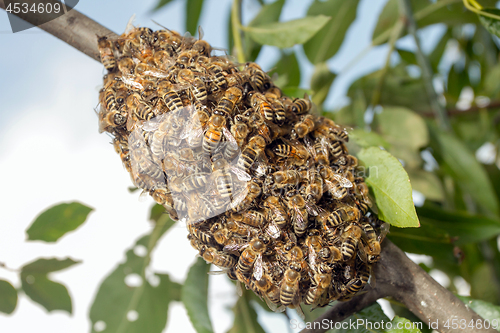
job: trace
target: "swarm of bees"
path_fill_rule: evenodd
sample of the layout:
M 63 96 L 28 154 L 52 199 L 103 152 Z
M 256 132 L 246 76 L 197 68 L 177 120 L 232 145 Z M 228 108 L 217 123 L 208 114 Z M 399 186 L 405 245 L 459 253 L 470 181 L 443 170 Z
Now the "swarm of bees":
M 364 179 L 356 175 L 358 160 L 347 152 L 348 135 L 343 128 L 327 118 L 314 115 L 313 106 L 308 97 L 293 99 L 285 95 L 256 63 L 237 64 L 225 55 L 214 56 L 212 46 L 200 37 L 183 36 L 168 29 L 156 30 L 133 27 L 115 40 L 98 36 L 98 45 L 103 63 L 107 71 L 100 95 L 99 127 L 113 136 L 113 144 L 134 184 L 163 206 L 173 219 L 184 221 L 187 225 L 191 244 L 207 262 L 217 266 L 232 279 L 240 282 L 260 296 L 274 311 L 282 311 L 287 307 L 299 309 L 301 303 L 322 307 L 335 300 L 348 301 L 367 284 L 373 264 L 380 260 L 381 244 L 389 226 L 369 211 L 371 203 Z

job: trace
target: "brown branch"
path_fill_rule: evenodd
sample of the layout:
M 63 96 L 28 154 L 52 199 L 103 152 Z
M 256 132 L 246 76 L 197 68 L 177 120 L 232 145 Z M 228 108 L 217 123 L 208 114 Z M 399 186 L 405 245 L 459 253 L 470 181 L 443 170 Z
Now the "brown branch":
M 96 35 L 114 38 L 119 37 L 115 33 L 86 16 L 73 9 L 61 16 L 46 23 L 40 24 L 42 22 L 42 16 L 29 11 L 25 14 L 21 12 L 15 15 L 24 20 L 44 30 L 50 34 L 58 38 L 94 59 L 100 62 L 100 58 L 97 46 L 97 39 Z M 31 0 L 23 0 L 23 4 L 28 2 L 29 6 L 38 2 Z M 0 8 L 5 9 L 4 1 L 0 1 Z
M 327 312 L 314 321 L 320 323 L 325 319 L 332 323 L 341 321 L 358 311 L 373 303 L 378 299 L 389 296 L 406 305 L 408 309 L 425 323 L 438 323 L 437 330 L 441 332 L 465 332 L 469 333 L 476 332 L 497 332 L 493 329 L 472 329 L 468 327 L 464 330 L 452 329 L 452 319 L 465 320 L 468 324 L 471 320 L 482 321 L 481 317 L 468 307 L 449 291 L 438 283 L 416 264 L 409 259 L 400 249 L 388 240 L 385 240 L 380 262 L 375 265 L 374 272 L 377 284 L 366 293 L 355 297 L 351 301 L 337 303 Z M 321 333 L 328 329 L 305 329 L 300 333 Z M 450 328 L 443 327 L 447 320 Z M 312 322 L 310 327 L 314 327 Z

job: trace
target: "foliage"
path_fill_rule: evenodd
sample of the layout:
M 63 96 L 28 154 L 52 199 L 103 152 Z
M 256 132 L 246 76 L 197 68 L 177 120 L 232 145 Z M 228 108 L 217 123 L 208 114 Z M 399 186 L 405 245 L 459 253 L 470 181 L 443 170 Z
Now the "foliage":
M 287 0 L 263 1 L 259 12 L 244 26 L 236 8 L 229 16 L 228 43 L 231 53 L 238 56 L 240 62 L 256 60 L 264 45 L 279 48 L 280 57 L 269 75 L 277 74 L 276 84 L 288 95 L 302 97 L 308 92 L 322 114 L 349 128 L 349 149 L 370 172 L 366 181 L 377 204 L 371 208 L 393 227 L 387 237 L 406 252 L 429 255 L 433 260 L 427 269 L 441 270 L 451 279 L 450 291 L 458 291 L 453 278 L 461 276 L 470 286 L 474 300 L 462 299 L 486 319 L 498 319 L 500 296 L 500 254 L 496 240 L 500 233 L 499 197 L 500 191 L 500 159 L 495 155 L 493 164 L 485 164 L 477 152 L 486 142 L 494 145 L 496 155 L 500 141 L 500 85 L 497 80 L 500 70 L 498 41 L 492 34 L 500 37 L 500 13 L 493 0 L 410 0 L 418 30 L 443 27 L 445 31 L 426 54 L 417 47 L 403 48 L 398 42 L 400 38 L 415 41 L 409 29 L 401 23 L 401 0 L 388 0 L 379 16 L 372 34 L 371 46 L 387 45 L 390 51 L 384 67 L 356 78 L 347 91 L 350 103 L 335 111 L 328 102 L 333 86 L 342 75 L 333 71 L 330 64 L 341 48 L 348 31 L 356 22 L 359 0 L 313 0 L 304 17 L 284 22 L 280 18 Z M 151 233 L 140 238 L 126 253 L 126 260 L 120 264 L 103 280 L 90 311 L 91 324 L 106 323 L 105 332 L 160 332 L 165 328 L 170 301 L 182 301 L 197 332 L 213 332 L 207 307 L 208 293 L 208 266 L 199 258 L 192 266 L 183 285 L 170 280 L 169 275 L 157 273 L 147 274 L 151 253 L 160 238 L 173 224 L 161 206 L 155 205 L 150 212 L 155 227 Z M 71 299 L 65 286 L 50 279 L 49 273 L 70 267 L 79 261 L 71 259 L 39 258 L 19 269 L 21 285 L 16 287 L 9 281 L 0 280 L 0 312 L 9 314 L 15 311 L 21 292 L 49 311 L 58 309 L 72 313 Z M 57 205 L 40 214 L 27 231 L 28 239 L 54 242 L 83 223 L 92 209 L 77 203 Z M 264 332 L 258 321 L 257 305 L 263 302 L 246 290 L 233 307 L 235 319 L 230 332 Z M 184 0 L 187 19 L 185 29 L 195 36 L 200 17 L 211 3 L 201 0 Z M 377 303 L 345 320 L 365 319 L 370 322 L 390 321 Z M 392 305 L 398 314 L 391 323 L 414 321 L 413 315 L 399 305 Z M 445 116 L 451 125 L 448 129 L 436 121 L 441 104 L 445 109 Z M 153 10 L 167 10 L 171 0 L 159 0 Z M 426 200 L 415 209 L 411 195 L 419 194 Z M 400 332 L 419 332 L 419 330 L 373 330 L 365 327 L 359 331 Z M 308 322 L 320 315 L 322 310 L 306 313 Z M 138 256 L 134 250 L 139 246 L 147 248 L 146 256 Z M 141 283 L 133 286 L 126 285 L 130 274 Z M 439 83 L 443 86 L 435 98 L 430 90 Z M 423 75 L 426 69 L 431 70 L 430 78 Z M 235 0 L 233 6 L 239 6 L 241 1 Z M 422 331 L 429 331 L 424 322 Z M 361 59 L 352 54 L 354 61 Z

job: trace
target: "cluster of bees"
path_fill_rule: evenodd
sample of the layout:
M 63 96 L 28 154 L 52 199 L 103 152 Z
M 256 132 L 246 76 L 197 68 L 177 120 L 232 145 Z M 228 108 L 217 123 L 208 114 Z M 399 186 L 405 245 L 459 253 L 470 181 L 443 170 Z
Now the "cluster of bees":
M 232 279 L 239 281 L 266 301 L 272 310 L 281 311 L 288 307 L 300 309 L 300 303 L 325 306 L 334 300 L 348 300 L 364 287 L 369 280 L 371 267 L 380 257 L 380 244 L 387 231 L 387 225 L 368 211 L 371 204 L 364 178 L 356 176 L 358 160 L 349 154 L 345 145 L 348 140 L 347 133 L 330 119 L 313 115 L 313 106 L 308 97 L 293 99 L 282 94 L 268 75 L 256 63 L 238 64 L 226 56 L 215 56 L 212 48 L 206 41 L 165 29 L 154 31 L 148 28 L 132 28 L 115 40 L 99 36 L 98 45 L 102 61 L 107 71 L 100 94 L 99 129 L 112 134 L 114 146 L 135 185 L 164 207 L 172 219 L 186 221 L 191 244 L 207 262 L 217 266 Z

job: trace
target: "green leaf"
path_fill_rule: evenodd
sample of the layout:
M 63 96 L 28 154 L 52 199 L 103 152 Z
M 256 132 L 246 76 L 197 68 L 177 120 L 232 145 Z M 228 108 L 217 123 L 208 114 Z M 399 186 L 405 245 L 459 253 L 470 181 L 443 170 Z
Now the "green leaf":
M 43 306 L 46 310 L 50 312 L 54 310 L 62 310 L 72 314 L 72 301 L 67 289 L 64 285 L 50 280 L 47 276 L 48 273 L 58 271 L 69 267 L 80 262 L 68 258 L 61 260 L 54 258 L 49 259 L 41 258 L 24 266 L 21 270 L 21 276 L 22 288 L 26 295 L 31 298 L 34 302 L 38 303 Z
M 438 137 L 441 148 L 441 153 L 444 160 L 451 171 L 452 175 L 475 200 L 480 205 L 492 213 L 498 214 L 498 201 L 489 179 L 484 169 L 479 163 L 474 156 L 461 141 L 449 134 L 439 132 Z
M 470 297 L 456 296 L 463 302 L 483 318 L 491 323 L 495 320 L 500 324 L 500 307 L 490 303 L 480 300 L 471 299 Z M 496 329 L 500 332 L 500 326 Z
M 331 330 L 331 332 L 336 333 L 372 333 L 374 332 L 379 333 L 386 331 L 382 329 L 377 329 L 373 327 L 375 323 L 379 328 L 382 321 L 386 322 L 391 321 L 384 313 L 381 307 L 378 303 L 375 303 L 342 321 L 342 323 L 348 323 L 347 328 L 335 329 Z M 360 326 L 354 324 L 355 328 L 351 327 L 350 323 L 358 323 L 359 319 Z
M 415 53 L 413 52 L 402 49 L 396 48 L 396 50 L 403 61 L 409 64 L 417 65 L 418 64 Z
M 156 204 L 154 204 L 151 209 L 149 218 L 151 221 L 158 222 L 160 218 L 168 218 L 168 214 L 166 213 L 165 209 L 162 205 Z
M 401 146 L 405 149 L 417 150 L 426 145 L 429 141 L 429 135 L 426 124 L 422 117 L 407 108 L 397 107 L 385 107 L 381 113 L 376 115 L 376 119 L 378 124 L 378 130 L 389 143 L 394 146 Z
M 249 34 L 252 39 L 258 43 L 265 45 L 269 45 L 276 46 L 280 48 L 288 48 L 293 46 L 296 44 L 303 44 L 318 32 L 330 19 L 329 17 L 322 15 L 312 17 L 307 17 L 285 22 L 278 22 L 261 25 L 257 27 L 244 27 L 244 31 Z
M 479 14 L 478 16 L 481 23 L 490 33 L 498 37 L 500 37 L 500 21 L 497 19 L 486 16 Z M 495 8 L 482 8 L 481 11 L 499 16 L 500 16 L 500 10 Z
M 182 290 L 181 299 L 186 309 L 191 322 L 198 333 L 209 333 L 213 332 L 212 326 L 208 311 L 208 289 L 209 277 L 208 272 L 210 269 L 210 265 L 205 262 L 202 258 L 198 258 L 196 262 L 191 267 L 189 271 Z
M 186 31 L 187 31 L 193 36 L 195 36 L 197 31 L 199 19 L 200 17 L 203 5 L 203 0 L 187 0 L 186 3 Z
M 92 333 L 96 332 L 94 328 L 95 323 L 101 321 L 105 323 L 106 329 L 100 332 L 109 333 L 113 332 L 134 333 L 144 332 L 153 333 L 161 333 L 166 326 L 169 305 L 171 301 L 179 301 L 182 286 L 177 283 L 171 281 L 168 275 L 155 273 L 145 279 L 145 270 L 150 260 L 149 253 L 144 256 L 137 255 L 135 249 L 140 246 L 147 248 L 149 252 L 153 249 L 158 239 L 173 225 L 173 221 L 169 220 L 163 224 L 157 223 L 152 234 L 141 237 L 132 248 L 126 252 L 126 261 L 118 265 L 105 279 L 100 286 L 90 310 L 90 319 L 92 323 Z M 131 315 L 136 315 L 135 321 L 130 321 Z
M 140 189 L 138 187 L 130 186 L 126 189 L 130 192 L 128 193 L 133 193 L 137 191 L 138 190 Z
M 165 6 L 173 1 L 174 0 L 159 0 L 157 4 L 153 10 L 154 11 L 156 11 Z
M 259 25 L 263 25 L 274 22 L 278 22 L 285 0 L 279 0 L 272 3 L 262 6 L 259 12 L 255 17 L 248 25 L 252 27 L 258 27 Z M 260 52 L 262 46 L 260 44 L 253 41 L 248 34 L 244 34 L 245 58 L 249 61 L 255 61 L 257 57 Z
M 392 225 L 399 227 L 418 227 L 419 223 L 412 200 L 412 190 L 409 178 L 401 163 L 393 156 L 386 151 L 376 147 L 372 147 L 360 150 L 358 157 L 364 164 L 369 174 L 365 181 L 373 191 L 379 212 L 379 217 L 384 221 Z
M 413 189 L 421 193 L 429 200 L 436 201 L 440 201 L 444 200 L 444 191 L 441 185 L 441 181 L 439 179 L 435 174 L 419 169 L 407 169 Z
M 319 15 L 326 15 L 331 17 L 331 20 L 313 37 L 304 45 L 304 50 L 309 60 L 314 64 L 322 63 L 329 59 L 337 53 L 344 39 L 346 32 L 356 17 L 357 6 L 360 0 L 352 0 L 348 1 L 340 0 L 335 0 L 321 1 L 315 0 L 308 10 L 308 16 Z
M 66 233 L 79 227 L 86 219 L 88 215 L 93 209 L 77 202 L 72 202 L 70 203 L 65 203 L 54 206 L 41 213 L 27 230 L 28 240 L 41 240 L 47 242 L 55 242 Z
M 282 52 L 281 57 L 275 64 L 269 74 L 272 78 L 275 73 L 279 75 L 277 80 L 274 80 L 275 85 L 276 85 L 282 89 L 286 87 L 298 87 L 300 84 L 300 77 L 301 77 L 299 64 L 294 51 L 289 54 Z
M 251 292 L 245 290 L 233 308 L 234 317 L 234 321 L 233 326 L 227 333 L 246 333 L 250 332 L 255 333 L 265 333 L 264 329 L 259 325 L 257 318 L 257 314 L 254 309 L 249 302 L 249 298 L 248 293 Z
M 422 331 L 416 327 L 412 327 L 417 324 L 419 323 L 413 323 L 409 320 L 408 319 L 397 316 L 395 316 L 392 321 L 392 328 L 385 331 L 388 333 L 419 333 Z M 399 329 L 397 327 L 403 327 Z M 406 327 L 411 327 L 409 328 L 404 328 Z
M 446 49 L 446 46 L 448 42 L 452 37 L 452 33 L 450 27 L 442 37 L 434 49 L 429 55 L 428 58 L 431 65 L 434 73 L 438 71 L 438 66 Z
M 311 78 L 311 82 L 310 86 L 313 91 L 312 101 L 319 107 L 321 107 L 328 95 L 331 86 L 335 78 L 336 78 L 336 74 L 331 72 L 328 67 L 326 63 L 320 63 L 315 66 L 315 69 Z
M 4 280 L 0 280 L 0 311 L 7 314 L 11 314 L 15 309 L 17 305 L 18 297 L 17 290 L 8 282 Z
M 434 205 L 427 204 L 422 207 L 417 208 L 417 212 L 422 224 L 428 223 L 447 231 L 457 245 L 469 243 L 473 243 L 492 238 L 500 234 L 500 220 L 496 218 L 494 219 L 478 215 L 474 215 L 459 211 L 448 211 L 440 208 Z
M 381 136 L 375 132 L 372 131 L 367 133 L 364 129 L 356 128 L 349 131 L 349 138 L 362 148 L 375 147 L 382 147 L 386 149 L 389 149 L 391 145 Z
M 312 93 L 311 90 L 304 89 L 297 87 L 285 87 L 287 88 L 283 88 L 282 91 L 283 95 L 286 95 L 292 98 L 304 98 L 305 93 L 306 94 L 310 95 Z

